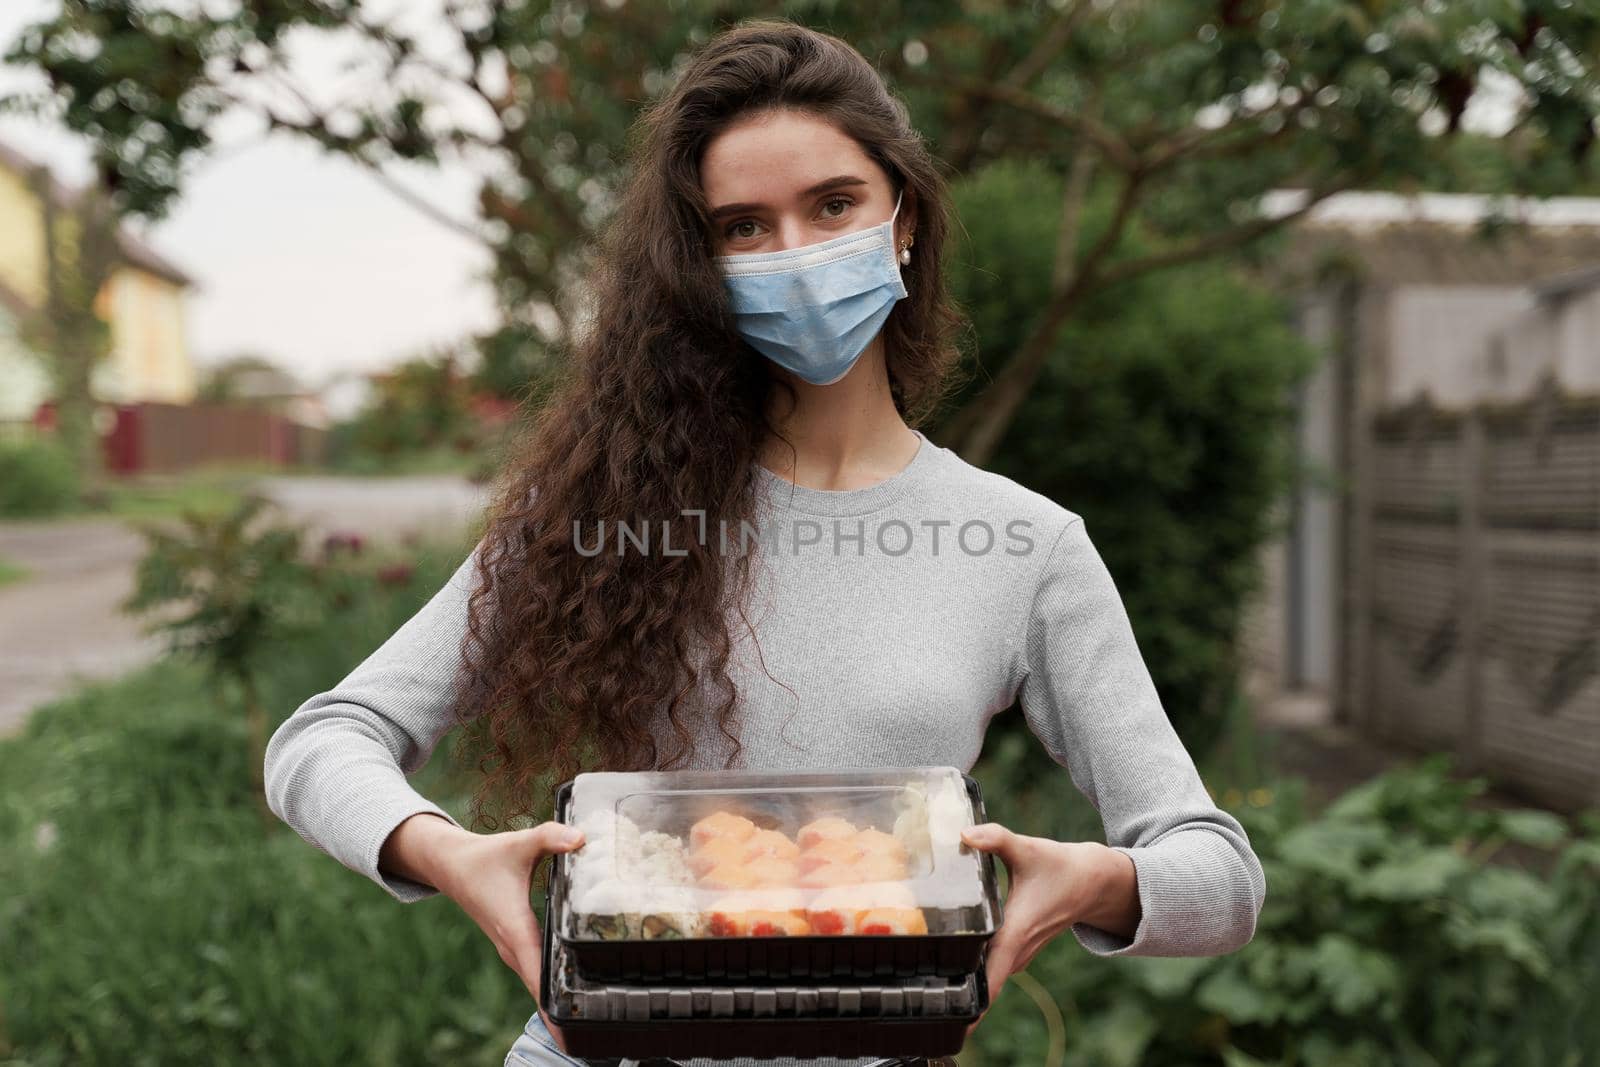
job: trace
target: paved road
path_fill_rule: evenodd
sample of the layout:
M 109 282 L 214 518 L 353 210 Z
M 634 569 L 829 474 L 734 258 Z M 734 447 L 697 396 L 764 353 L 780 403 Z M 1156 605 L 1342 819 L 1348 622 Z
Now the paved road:
M 134 566 L 145 548 L 143 538 L 129 525 L 110 519 L 0 522 L 0 556 L 23 566 L 30 573 L 25 579 L 0 587 L 0 735 L 16 730 L 33 707 L 68 693 L 85 681 L 113 678 L 160 655 L 162 638 L 143 635 L 140 622 L 122 613 L 117 606 L 131 591 Z M 265 477 L 256 484 L 283 507 L 288 518 L 305 524 L 315 537 L 335 529 L 359 532 L 371 539 L 396 539 L 409 535 L 450 536 L 477 518 L 486 502 L 485 490 L 455 477 L 423 477 L 368 479 L 335 477 Z

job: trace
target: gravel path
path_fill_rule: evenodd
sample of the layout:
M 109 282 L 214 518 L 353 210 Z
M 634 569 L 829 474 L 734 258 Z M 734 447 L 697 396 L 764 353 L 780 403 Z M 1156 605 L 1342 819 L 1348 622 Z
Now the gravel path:
M 134 568 L 145 547 L 136 529 L 116 519 L 83 519 L 0 522 L 0 556 L 26 568 L 27 577 L 0 587 L 0 736 L 17 730 L 32 708 L 68 693 L 86 681 L 113 678 L 158 657 L 164 647 L 162 638 L 143 635 L 141 622 L 121 612 L 117 606 L 131 591 Z M 373 540 L 396 539 L 408 535 L 451 536 L 476 520 L 486 501 L 485 490 L 455 477 L 415 477 L 372 479 L 335 477 L 265 477 L 256 484 L 283 507 L 289 520 L 306 524 L 314 537 L 335 529 L 359 532 Z

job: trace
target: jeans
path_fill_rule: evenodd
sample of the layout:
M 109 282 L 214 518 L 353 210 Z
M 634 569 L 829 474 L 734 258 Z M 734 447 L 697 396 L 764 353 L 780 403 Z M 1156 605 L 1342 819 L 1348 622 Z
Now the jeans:
M 535 1011 L 505 1059 L 505 1067 L 682 1067 L 677 1061 L 660 1057 L 653 1057 L 642 1060 L 626 1059 L 581 1059 L 570 1056 L 560 1050 L 540 1014 Z M 871 1061 L 864 1067 L 941 1067 L 945 1064 L 953 1064 L 954 1060 L 906 1060 L 892 1058 Z

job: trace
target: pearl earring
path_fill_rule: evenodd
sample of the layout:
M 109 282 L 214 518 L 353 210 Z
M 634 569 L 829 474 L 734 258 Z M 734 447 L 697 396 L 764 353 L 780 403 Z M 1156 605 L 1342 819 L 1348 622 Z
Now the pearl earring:
M 902 265 L 909 264 L 911 257 L 908 244 L 903 245 L 899 254 L 899 260 Z

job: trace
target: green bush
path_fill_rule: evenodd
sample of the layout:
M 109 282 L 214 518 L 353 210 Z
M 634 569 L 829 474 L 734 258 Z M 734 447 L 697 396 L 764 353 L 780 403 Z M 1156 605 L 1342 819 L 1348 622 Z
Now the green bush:
M 242 715 L 219 714 L 201 666 L 168 659 L 114 684 L 96 686 L 34 714 L 23 734 L 0 745 L 0 1065 L 109 1064 L 499 1064 L 532 1008 L 525 991 L 471 922 L 445 899 L 403 907 L 281 826 L 265 833 L 254 811 Z M 285 643 L 262 691 L 280 716 L 337 680 L 406 620 L 445 580 L 466 551 L 427 553 L 405 583 L 391 587 L 395 567 L 370 577 L 358 599 L 342 581 L 321 631 Z M 464 815 L 464 795 L 443 748 L 419 786 Z
M 365 407 L 350 420 L 331 429 L 327 462 L 335 469 L 355 474 L 463 472 L 475 470 L 501 446 L 498 433 L 489 430 L 473 412 L 475 380 L 459 369 L 455 352 L 447 350 L 407 360 L 374 383 L 373 394 Z
M 1590 817 L 1587 836 L 1571 841 L 1563 821 L 1544 812 L 1485 810 L 1472 803 L 1487 783 L 1451 780 L 1447 756 L 1435 756 L 1348 792 L 1317 818 L 1306 817 L 1299 783 L 1227 793 L 1225 804 L 1244 824 L 1267 872 L 1268 894 L 1254 940 L 1236 953 L 1211 959 L 1100 958 L 1087 955 L 1067 936 L 1041 952 L 1028 971 L 1047 996 L 1043 1014 L 1022 985 L 1009 986 L 976 1035 L 963 1067 L 1043 1062 L 1048 1016 L 1060 1013 L 1074 1067 L 1257 1067 L 1363 1067 L 1368 1064 L 1554 1067 L 1594 1063 L 1600 1055 L 1600 1022 L 1587 1003 L 1600 983 L 1600 817 Z M 1099 838 L 1093 811 L 1039 788 L 1002 795 L 999 816 L 1021 830 L 1069 839 Z M 1563 851 L 1550 877 L 1489 860 L 1506 841 Z M 1001 746 L 979 774 L 1000 782 L 1019 755 Z
M 79 501 L 80 478 L 68 452 L 53 440 L 39 440 L 0 443 L 0 517 L 30 517 L 60 514 L 74 508 Z
M 1288 485 L 1292 387 L 1314 364 L 1313 354 L 1292 330 L 1280 302 L 1243 281 L 1223 262 L 1210 262 L 1134 280 L 1091 298 L 1074 311 L 1056 349 L 989 466 L 1081 514 L 1121 593 L 1164 705 L 1191 751 L 1203 752 L 1218 736 L 1238 683 L 1237 638 L 1250 591 L 1256 586 L 1258 550 L 1271 537 L 1274 505 Z M 951 284 L 970 314 L 983 353 L 1015 350 L 1046 302 L 1055 248 L 1038 235 L 1056 233 L 1061 181 L 1042 166 L 1005 164 L 982 171 L 956 189 L 960 215 L 983 223 L 973 227 L 954 257 Z M 1087 211 L 1083 240 L 1092 242 L 1106 206 L 1096 200 Z M 985 380 L 980 372 L 966 392 Z

